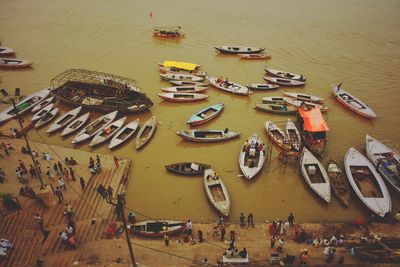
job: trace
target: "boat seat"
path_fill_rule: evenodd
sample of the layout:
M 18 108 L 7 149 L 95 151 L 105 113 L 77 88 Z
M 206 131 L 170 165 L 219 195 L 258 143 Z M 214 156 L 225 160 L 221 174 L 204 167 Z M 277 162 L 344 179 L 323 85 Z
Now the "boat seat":
M 256 149 L 254 148 L 250 148 L 249 151 L 249 155 L 250 157 L 254 157 L 256 154 Z

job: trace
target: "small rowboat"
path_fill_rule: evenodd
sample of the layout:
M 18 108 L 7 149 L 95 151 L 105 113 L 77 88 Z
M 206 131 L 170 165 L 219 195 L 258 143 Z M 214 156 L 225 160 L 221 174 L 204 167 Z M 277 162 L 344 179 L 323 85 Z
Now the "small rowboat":
M 315 103 L 319 103 L 323 102 L 324 99 L 320 97 L 307 94 L 297 93 L 283 92 L 283 94 L 291 98 L 293 98 L 300 101 L 306 101 Z
M 306 79 L 302 74 L 300 75 L 293 73 L 288 72 L 274 69 L 269 68 L 265 68 L 265 71 L 271 75 L 282 78 L 287 79 L 296 80 L 300 81 L 305 82 Z
M 219 78 L 213 77 L 209 77 L 208 79 L 211 85 L 212 85 L 217 88 L 222 90 L 228 92 L 235 94 L 242 95 L 247 95 L 251 93 L 253 93 L 248 88 L 237 83 L 231 82 L 226 80 L 222 81 L 219 81 Z
M 31 121 L 34 122 L 38 120 L 42 117 L 48 112 L 52 109 L 53 109 L 54 103 L 52 103 L 44 107 L 37 112 L 32 116 Z
M 262 139 L 255 134 L 253 134 L 245 143 L 242 148 L 240 152 L 239 159 L 239 165 L 242 172 L 245 177 L 249 180 L 256 176 L 261 170 L 264 164 L 266 156 L 265 151 L 264 145 Z
M 272 97 L 263 97 L 262 99 L 262 103 L 267 104 L 279 104 L 284 105 L 288 99 L 291 99 L 288 97 L 284 97 L 274 96 Z
M 355 97 L 346 91 L 340 88 L 341 83 L 337 86 L 332 84 L 332 92 L 336 99 L 342 104 L 349 109 L 362 116 L 371 119 L 373 119 L 377 117 L 376 113 L 367 105 L 359 99 Z
M 166 234 L 172 235 L 180 232 L 184 230 L 186 226 L 186 223 L 181 221 L 167 220 L 150 220 L 146 221 L 140 222 L 133 224 L 127 226 L 128 230 L 135 234 L 148 237 L 162 237 Z
M 214 46 L 215 49 L 221 53 L 234 54 L 247 54 L 260 53 L 264 51 L 265 49 L 266 48 L 257 47 L 253 47 L 235 46 Z
M 249 89 L 258 90 L 271 90 L 278 89 L 279 87 L 278 85 L 268 84 L 250 84 L 245 86 L 249 88 Z
M 176 27 L 164 27 L 156 26 L 153 32 L 154 36 L 164 38 L 180 38 L 185 37 L 185 34 L 181 32 L 181 28 L 180 26 Z
M 57 116 L 59 109 L 57 108 L 55 108 L 51 110 L 44 115 L 35 123 L 34 127 L 37 128 L 38 128 L 46 124 L 56 117 L 56 114 Z
M 92 122 L 80 131 L 71 142 L 73 144 L 79 143 L 85 141 L 89 139 L 108 126 L 114 120 L 117 115 L 118 111 L 114 111 L 98 118 L 94 121 Z
M 194 162 L 182 162 L 178 163 L 175 163 L 164 166 L 167 170 L 172 172 L 184 175 L 194 176 L 195 175 L 203 175 L 205 170 L 211 168 L 211 166 L 206 164 Z
M 20 59 L 6 58 L 0 58 L 0 67 L 9 68 L 15 68 L 30 67 L 33 63 L 27 60 Z
M 345 171 L 349 180 L 350 184 L 358 197 L 369 209 L 380 217 L 384 217 L 387 212 L 391 212 L 392 207 L 391 200 L 388 190 L 382 178 L 376 170 L 372 163 L 367 158 L 354 148 L 350 148 L 345 155 L 344 161 Z
M 275 145 L 276 145 L 280 148 L 288 151 L 291 149 L 291 145 L 288 141 L 288 139 L 285 132 L 274 123 L 270 121 L 266 121 L 265 125 L 265 129 L 268 135 L 271 139 Z
M 221 113 L 223 111 L 224 105 L 225 104 L 220 103 L 205 108 L 197 112 L 193 115 L 191 116 L 187 122 L 189 124 L 192 126 L 194 125 L 198 125 L 203 124 L 211 120 Z
M 330 180 L 325 169 L 321 163 L 308 149 L 304 147 L 301 157 L 300 162 L 300 166 L 301 172 L 305 180 L 312 190 L 324 200 L 329 203 L 331 198 L 331 191 Z
M 351 197 L 350 187 L 349 186 L 347 180 L 344 175 L 341 169 L 337 163 L 337 162 L 333 160 L 329 160 L 327 166 L 327 172 L 330 178 L 331 187 L 334 193 L 339 200 L 343 205 L 347 207 L 350 205 Z
M 277 84 L 283 86 L 293 86 L 291 87 L 300 86 L 304 86 L 306 82 L 294 80 L 281 78 L 277 77 L 269 77 L 265 76 L 262 78 L 268 82 L 275 84 Z
M 207 91 L 207 87 L 201 87 L 193 85 L 184 85 L 182 86 L 177 86 L 161 88 L 161 90 L 165 92 L 178 93 L 200 93 L 205 91 L 206 89 Z
M 185 85 L 185 86 L 187 85 L 199 87 L 208 87 L 208 85 L 207 83 L 199 82 L 189 81 L 173 80 L 171 80 L 167 81 L 174 85 L 181 86 Z
M 90 114 L 90 112 L 87 112 L 74 120 L 67 125 L 63 130 L 61 133 L 62 138 L 63 137 L 72 133 L 76 131 L 82 127 L 86 122 L 89 118 Z
M 122 127 L 112 138 L 110 142 L 109 149 L 112 149 L 128 140 L 130 137 L 134 135 L 139 126 L 139 119 L 136 119 L 136 120 L 129 123 Z
M 176 132 L 176 134 L 185 140 L 195 142 L 201 142 L 206 143 L 213 142 L 217 142 L 229 140 L 237 137 L 241 134 L 238 132 L 231 131 L 227 129 L 223 130 L 214 130 L 200 129 L 198 130 L 188 130 L 180 131 Z
M 153 116 L 141 126 L 141 128 L 136 137 L 136 148 L 137 150 L 144 146 L 150 140 L 154 134 L 157 126 L 157 123 L 156 116 Z
M 36 92 L 26 97 L 16 104 L 16 109 L 14 109 L 13 105 L 10 106 L 5 109 L 1 112 L 0 113 L 0 123 L 6 121 L 15 117 L 16 115 L 16 110 L 18 110 L 18 114 L 22 114 L 29 110 L 31 108 L 38 104 L 46 98 L 50 93 L 49 87 Z
M 15 49 L 14 51 L 13 49 L 2 46 L 0 46 L 0 54 L 1 56 L 6 55 L 11 55 L 15 53 Z
M 229 216 L 230 210 L 230 200 L 228 192 L 224 184 L 219 176 L 211 169 L 206 169 L 204 172 L 203 181 L 206 194 L 208 198 L 211 203 L 221 214 L 225 216 Z
M 82 106 L 80 106 L 66 113 L 54 122 L 46 131 L 47 133 L 51 133 L 56 131 L 64 127 L 77 117 L 80 112 L 82 108 Z
M 49 104 L 53 101 L 54 97 L 52 96 L 51 96 L 47 98 L 42 101 L 36 105 L 31 109 L 31 113 L 35 113 Z
M 162 73 L 166 73 L 183 74 L 188 74 L 196 76 L 204 77 L 207 76 L 207 72 L 199 71 L 201 70 L 196 70 L 190 71 L 177 68 L 173 67 L 165 67 L 159 66 L 160 72 Z
M 285 130 L 286 136 L 291 146 L 292 150 L 299 151 L 301 151 L 300 150 L 302 143 L 301 136 L 299 131 L 294 123 L 289 119 L 286 124 Z
M 100 144 L 108 140 L 112 137 L 117 133 L 119 129 L 121 129 L 126 120 L 126 116 L 123 117 L 111 123 L 105 128 L 98 132 L 93 138 L 89 144 L 90 147 Z
M 366 134 L 366 154 L 369 159 L 380 173 L 393 188 L 400 194 L 400 154 L 395 150 L 386 145 L 372 137 Z
M 312 109 L 316 108 L 317 107 L 319 108 L 321 112 L 327 112 L 329 108 L 325 106 L 322 106 L 322 105 L 310 102 L 298 100 L 296 100 L 293 98 L 287 98 L 286 101 L 286 103 L 293 106 L 297 108 L 300 108 L 301 104 L 304 104 L 307 108 Z
M 256 104 L 256 109 L 262 111 L 276 114 L 285 115 L 292 115 L 296 114 L 297 110 L 297 108 L 295 108 L 292 106 L 288 106 L 285 104 L 282 105 L 278 104 Z
M 271 56 L 270 55 L 262 54 L 240 54 L 238 55 L 241 59 L 258 60 L 271 59 Z
M 188 74 L 182 74 L 164 73 L 160 73 L 159 76 L 168 81 L 171 80 L 187 81 L 200 82 L 204 81 L 205 78 L 204 77 L 200 77 Z
M 160 93 L 156 95 L 160 96 L 159 97 L 167 101 L 174 102 L 190 102 L 203 100 L 207 98 L 209 96 L 205 94 L 191 93 Z

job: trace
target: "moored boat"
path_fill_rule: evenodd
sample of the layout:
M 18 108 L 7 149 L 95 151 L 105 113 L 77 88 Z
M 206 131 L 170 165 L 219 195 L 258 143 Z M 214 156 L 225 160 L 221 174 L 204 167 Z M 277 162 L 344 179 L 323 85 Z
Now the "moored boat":
M 247 54 L 260 53 L 264 51 L 266 49 L 264 48 L 258 47 L 254 47 L 236 46 L 214 46 L 214 47 L 217 51 L 221 53 L 234 54 Z
M 203 87 L 192 85 L 184 85 L 182 86 L 165 87 L 160 89 L 164 92 L 177 93 L 201 93 L 208 89 L 206 88 L 208 87 Z
M 289 142 L 285 132 L 279 127 L 274 123 L 271 121 L 266 121 L 265 124 L 265 129 L 268 135 L 271 139 L 273 143 L 279 147 L 281 149 L 288 151 L 291 149 L 291 145 Z
M 293 115 L 297 113 L 297 108 L 293 107 L 294 106 L 289 106 L 285 104 L 256 104 L 256 109 L 262 111 L 271 113 L 275 114 L 286 115 Z
M 63 130 L 61 133 L 61 137 L 62 135 L 63 137 L 72 133 L 76 131 L 82 127 L 87 121 L 89 119 L 90 113 L 91 112 L 87 112 L 74 120 L 67 125 Z
M 172 80 L 187 81 L 200 82 L 204 81 L 205 78 L 188 74 L 185 74 L 163 73 L 158 74 L 165 80 L 170 81 L 168 80 Z
M 179 61 L 173 61 L 167 60 L 162 63 L 158 63 L 159 66 L 168 68 L 168 67 L 181 69 L 183 70 L 192 71 L 201 67 L 200 65 L 194 63 Z
M 51 103 L 45 106 L 34 114 L 31 119 L 32 122 L 34 122 L 40 119 L 41 118 L 47 113 L 51 110 L 53 109 L 54 105 L 54 103 Z
M 288 97 L 273 96 L 271 97 L 263 97 L 262 99 L 262 103 L 265 104 L 279 104 L 284 105 L 288 99 L 291 99 Z
M 224 91 L 239 95 L 247 95 L 251 93 L 253 93 L 248 88 L 237 83 L 232 82 L 218 78 L 214 77 L 209 77 L 208 79 L 211 85 L 213 85 L 215 87 Z
M 224 105 L 225 104 L 219 103 L 205 108 L 197 112 L 193 115 L 191 116 L 187 122 L 188 124 L 193 125 L 200 125 L 205 123 L 211 120 L 221 113 L 223 111 Z
M 336 196 L 343 205 L 347 207 L 350 205 L 351 199 L 351 193 L 350 188 L 348 184 L 348 182 L 337 162 L 333 160 L 329 160 L 327 166 L 327 171 L 329 178 L 330 176 L 330 181 L 332 190 Z
M 156 116 L 153 116 L 143 124 L 136 137 L 136 148 L 137 150 L 144 146 L 147 142 L 148 143 L 154 134 L 157 126 L 157 123 Z
M 276 77 L 271 77 L 265 76 L 262 78 L 268 82 L 275 84 L 277 84 L 283 86 L 293 86 L 291 87 L 300 86 L 304 86 L 305 84 L 305 82 L 301 81 L 288 79 Z
M 298 74 L 293 73 L 279 70 L 269 68 L 265 68 L 265 71 L 271 75 L 282 78 L 287 79 L 296 80 L 300 81 L 305 82 L 306 78 L 301 74 L 300 75 Z
M 164 166 L 167 170 L 172 172 L 184 175 L 194 176 L 195 175 L 203 175 L 205 170 L 211 168 L 211 166 L 206 164 L 195 162 L 178 162 L 180 163 L 175 163 Z
M 55 108 L 46 113 L 35 123 L 34 127 L 37 128 L 41 127 L 49 122 L 53 119 L 54 119 L 57 114 L 58 114 L 59 108 Z
M 208 198 L 211 203 L 221 214 L 225 216 L 229 216 L 230 210 L 230 198 L 227 189 L 219 176 L 211 168 L 204 171 L 203 182 L 206 194 Z
M 265 149 L 262 139 L 256 134 L 254 134 L 248 138 L 242 147 L 239 156 L 239 165 L 242 172 L 245 177 L 249 180 L 256 176 L 261 170 L 264 164 L 266 158 Z
M 312 109 L 317 107 L 319 108 L 321 112 L 327 112 L 329 108 L 325 106 L 315 103 L 305 101 L 297 100 L 293 98 L 287 98 L 286 101 L 286 103 L 295 107 L 300 108 L 300 107 L 303 103 L 307 108 Z
M 30 67 L 33 63 L 27 60 L 22 59 L 6 58 L 0 58 L 0 67 L 7 68 L 17 68 Z
M 271 59 L 271 56 L 269 55 L 264 54 L 260 54 L 254 53 L 256 54 L 239 54 L 239 57 L 242 59 L 256 60 L 260 60 Z
M 53 101 L 54 97 L 52 96 L 51 96 L 47 98 L 42 101 L 36 105 L 31 109 L 31 113 L 35 113 L 49 104 Z
M 279 87 L 279 85 L 267 84 L 263 83 L 265 84 L 257 84 L 251 83 L 253 84 L 249 84 L 245 86 L 249 88 L 249 89 L 258 90 L 271 90 L 278 89 Z
M 351 186 L 358 197 L 370 210 L 380 217 L 384 217 L 389 211 L 390 213 L 392 208 L 391 199 L 388 190 L 382 178 L 376 170 L 372 163 L 367 158 L 354 148 L 349 148 L 344 158 L 345 171 L 349 180 Z
M 100 131 L 94 136 L 89 144 L 89 146 L 94 146 L 102 143 L 108 140 L 114 135 L 118 132 L 119 128 L 120 130 L 124 124 L 126 120 L 126 116 L 114 121 Z
M 190 71 L 178 68 L 172 67 L 167 67 L 159 66 L 159 69 L 161 73 L 166 73 L 183 74 L 188 74 L 196 76 L 204 77 L 207 76 L 207 72 L 201 71 L 197 69 L 193 70 Z
M 186 36 L 184 35 L 186 34 L 182 33 L 181 28 L 180 26 L 172 27 L 164 27 L 156 26 L 153 31 L 154 36 L 164 38 L 181 38 Z
M 174 85 L 179 86 L 189 86 L 204 87 L 208 87 L 208 84 L 203 82 L 186 81 L 178 80 L 168 80 L 168 82 Z
M 15 50 L 12 49 L 7 47 L 1 46 L 0 47 L 0 54 L 1 56 L 6 55 L 11 55 L 15 53 Z
M 132 136 L 133 136 L 136 131 L 139 127 L 139 119 L 135 119 L 137 120 L 128 123 L 119 130 L 112 138 L 108 147 L 110 149 L 112 149 L 118 146 L 126 141 Z
M 298 130 L 295 124 L 289 119 L 288 118 L 285 129 L 286 136 L 291 146 L 291 150 L 300 151 L 300 150 L 302 143 L 300 132 Z
M 191 93 L 160 93 L 156 95 L 160 96 L 159 97 L 167 101 L 174 102 L 190 102 L 203 100 L 207 98 L 209 96 L 205 94 Z
M 66 113 L 55 121 L 46 131 L 47 133 L 51 133 L 56 131 L 64 127 L 77 117 L 80 112 L 82 108 L 83 107 L 78 107 Z
M 302 101 L 306 101 L 315 103 L 319 103 L 323 102 L 324 99 L 320 97 L 312 95 L 300 93 L 284 92 L 283 93 L 284 95 L 294 99 Z
M 150 220 L 141 222 L 131 224 L 127 226 L 128 230 L 135 234 L 148 237 L 162 237 L 166 234 L 171 235 L 178 233 L 184 230 L 186 226 L 186 222 L 171 220 Z
M 328 175 L 325 169 L 321 163 L 308 149 L 304 147 L 301 157 L 300 162 L 300 166 L 301 172 L 305 180 L 312 190 L 325 201 L 329 203 L 331 198 L 331 189 L 330 180 Z
M 240 132 L 236 132 L 228 130 L 229 129 L 221 130 L 216 130 L 201 129 L 197 130 L 191 130 L 177 131 L 176 134 L 182 138 L 188 141 L 197 142 L 202 142 L 207 143 L 212 142 L 216 142 L 229 140 L 238 137 L 240 134 Z

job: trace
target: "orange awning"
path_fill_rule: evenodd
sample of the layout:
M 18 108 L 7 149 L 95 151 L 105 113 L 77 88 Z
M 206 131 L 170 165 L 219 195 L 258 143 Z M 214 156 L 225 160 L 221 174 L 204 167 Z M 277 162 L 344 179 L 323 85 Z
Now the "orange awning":
M 299 110 L 300 114 L 304 121 L 304 130 L 310 132 L 319 132 L 326 131 L 330 130 L 329 127 L 323 117 L 319 108 L 315 108 L 310 110 L 305 110 L 301 108 Z

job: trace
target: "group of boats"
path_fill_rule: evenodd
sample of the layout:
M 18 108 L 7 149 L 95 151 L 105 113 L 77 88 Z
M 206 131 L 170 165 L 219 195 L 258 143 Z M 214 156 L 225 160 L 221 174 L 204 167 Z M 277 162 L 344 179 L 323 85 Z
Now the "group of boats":
M 15 50 L 1 45 L 1 42 L 0 45 L 0 67 L 3 68 L 19 68 L 28 67 L 32 65 L 32 62 L 28 61 L 28 60 L 12 58 L 11 58 L 7 56 L 13 56 L 15 55 Z M 2 56 L 6 56 L 8 57 L 4 57 Z

